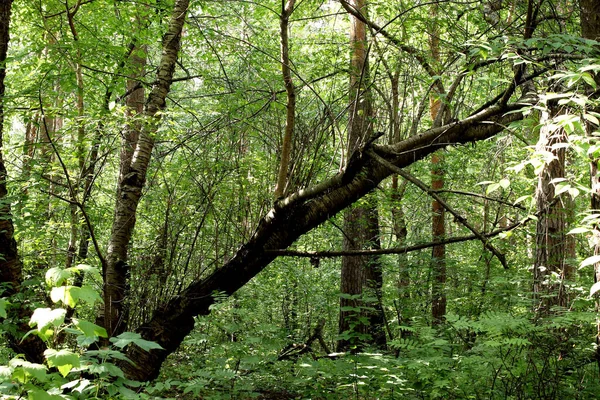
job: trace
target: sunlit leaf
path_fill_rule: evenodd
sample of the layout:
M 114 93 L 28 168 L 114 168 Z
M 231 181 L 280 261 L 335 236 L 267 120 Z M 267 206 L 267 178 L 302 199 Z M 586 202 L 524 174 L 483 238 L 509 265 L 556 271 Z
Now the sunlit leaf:
M 63 376 L 66 376 L 72 369 L 80 366 L 80 359 L 79 355 L 68 350 L 64 349 L 60 350 L 48 349 L 44 351 L 44 355 L 50 367 L 56 367 Z
M 594 255 L 594 256 L 587 258 L 580 264 L 580 268 L 581 268 L 598 263 L 599 261 L 600 263 L 600 255 Z
M 125 332 L 109 340 L 116 346 L 120 348 L 123 348 L 132 343 L 133 343 L 145 350 L 148 351 L 152 349 L 163 349 L 159 344 L 142 339 L 140 334 L 131 332 Z
M 590 296 L 592 296 L 600 290 L 600 282 L 595 282 L 590 289 Z
M 48 270 L 45 275 L 45 281 L 48 286 L 60 286 L 68 279 L 72 276 L 72 272 L 57 267 L 53 267 Z
M 79 288 L 72 286 L 60 286 L 52 288 L 50 295 L 51 300 L 55 303 L 61 302 L 65 305 L 71 307 L 75 307 L 76 303 L 76 298 L 74 298 L 73 293 Z
M 592 231 L 588 228 L 584 227 L 578 227 L 569 231 L 567 234 L 575 234 L 586 233 Z
M 64 321 L 66 314 L 66 310 L 61 308 L 57 309 L 43 308 L 37 308 L 34 312 L 30 319 L 29 326 L 36 326 L 39 331 L 41 331 L 45 328 L 51 326 L 57 327 L 61 325 Z

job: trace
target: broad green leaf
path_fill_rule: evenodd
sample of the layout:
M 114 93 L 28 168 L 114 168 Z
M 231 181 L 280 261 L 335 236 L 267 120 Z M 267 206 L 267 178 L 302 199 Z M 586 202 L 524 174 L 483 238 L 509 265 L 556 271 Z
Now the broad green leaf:
M 486 195 L 488 195 L 496 191 L 500 188 L 500 184 L 498 183 L 493 183 L 489 185 L 486 190 Z
M 89 372 L 93 374 L 103 375 L 107 375 L 115 377 L 119 377 L 124 378 L 124 374 L 122 370 L 114 364 L 109 362 L 105 362 L 101 364 L 92 364 L 89 368 Z
M 108 337 L 106 330 L 104 328 L 85 320 L 75 319 L 74 317 L 73 321 L 75 325 L 85 336 L 90 337 L 104 337 L 104 338 Z
M 86 264 L 79 264 L 74 267 L 69 268 L 68 270 L 70 270 L 76 273 L 84 273 L 94 275 L 98 275 L 99 273 L 99 269 Z
M 593 88 L 596 89 L 597 85 L 593 77 L 589 73 L 585 72 L 581 74 L 581 78 Z
M 583 113 L 584 119 L 585 119 L 592 123 L 596 125 L 600 125 L 600 122 L 597 117 L 593 115 L 590 113 Z
M 64 377 L 74 368 L 80 366 L 80 356 L 77 354 L 65 349 L 61 350 L 48 349 L 44 352 L 48 365 L 51 367 L 56 367 L 63 376 Z
M 64 400 L 63 396 L 50 394 L 49 393 L 43 390 L 36 388 L 35 388 L 28 392 L 30 400 Z
M 576 187 L 571 187 L 568 191 L 572 199 L 574 199 L 579 196 L 580 192 L 579 189 L 575 188 Z
M 61 308 L 57 309 L 43 308 L 37 308 L 34 312 L 30 320 L 29 325 L 30 327 L 37 326 L 37 331 L 41 331 L 50 326 L 58 327 L 63 323 L 66 315 L 66 310 Z
M 114 338 L 111 338 L 110 341 L 116 346 L 120 348 L 125 348 L 128 344 L 133 343 L 145 350 L 148 351 L 152 349 L 163 349 L 159 344 L 142 339 L 140 335 L 136 333 L 130 332 L 125 332 Z
M 45 275 L 45 281 L 48 286 L 61 286 L 66 280 L 72 276 L 72 272 L 57 267 L 53 267 L 48 270 Z
M 508 179 L 504 178 L 500 180 L 499 184 L 503 189 L 507 189 L 510 185 L 510 181 Z
M 10 379 L 12 374 L 14 370 L 12 367 L 6 366 L 2 365 L 4 366 L 0 366 L 0 378 L 5 379 Z
M 97 302 L 102 302 L 102 299 L 96 290 L 89 286 L 83 286 L 76 289 L 73 295 L 77 300 L 81 300 L 88 304 L 92 306 Z
M 90 350 L 84 353 L 86 356 L 95 357 L 103 359 L 107 359 L 111 358 L 126 361 L 132 364 L 132 361 L 127 358 L 126 355 L 119 351 L 107 349 L 101 350 Z
M 32 363 L 28 361 L 17 358 L 13 358 L 13 359 L 9 361 L 9 367 L 13 369 L 16 372 L 17 369 L 21 369 L 24 373 L 24 377 L 29 376 L 33 377 L 41 382 L 45 382 L 47 379 L 46 371 L 47 367 L 41 364 Z
M 561 182 L 556 185 L 555 194 L 557 196 L 561 194 L 570 190 L 571 189 L 571 185 L 565 182 Z

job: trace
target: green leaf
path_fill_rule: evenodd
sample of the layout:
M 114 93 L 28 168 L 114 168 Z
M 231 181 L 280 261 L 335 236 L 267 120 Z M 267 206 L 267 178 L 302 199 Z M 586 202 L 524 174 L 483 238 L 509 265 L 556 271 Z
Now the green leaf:
M 124 374 L 122 370 L 114 364 L 109 362 L 105 362 L 101 364 L 94 364 L 90 365 L 89 370 L 90 373 L 101 375 L 107 375 L 115 377 L 119 377 L 124 378 Z
M 44 383 L 47 379 L 46 369 L 47 369 L 45 365 L 30 362 L 19 358 L 14 358 L 9 361 L 9 368 L 13 368 L 13 371 L 19 369 L 24 373 L 23 377 L 29 376 L 33 377 L 39 381 Z
M 7 318 L 6 306 L 11 303 L 2 298 L 0 298 L 0 318 Z
M 62 396 L 50 394 L 49 393 L 45 391 L 40 389 L 35 388 L 28 392 L 29 396 L 29 399 L 34 400 L 65 400 Z
M 593 77 L 589 73 L 585 72 L 581 74 L 581 78 L 587 83 L 594 89 L 596 89 L 597 85 Z
M 507 189 L 510 185 L 510 181 L 508 179 L 504 178 L 500 180 L 499 184 L 503 189 Z
M 65 349 L 61 350 L 48 349 L 44 352 L 48 365 L 51 367 L 56 367 L 63 376 L 64 377 L 74 368 L 80 366 L 80 356 L 77 354 Z
M 486 190 L 486 195 L 488 195 L 496 191 L 500 188 L 500 184 L 498 183 L 493 183 L 489 185 Z
M 37 326 L 38 332 L 43 330 L 51 325 L 57 327 L 64 323 L 64 319 L 66 315 L 66 310 L 61 308 L 57 309 L 43 308 L 37 308 L 34 312 L 30 320 L 29 325 L 30 327 Z
M 575 234 L 586 233 L 592 231 L 588 228 L 584 227 L 578 227 L 569 231 L 567 234 Z
M 83 286 L 78 289 L 74 295 L 78 300 L 81 300 L 92 306 L 97 302 L 102 302 L 102 299 L 96 290 L 89 286 Z
M 2 365 L 4 366 L 0 366 L 0 378 L 4 379 L 5 380 L 10 380 L 12 374 L 14 370 L 12 367 L 6 366 Z
M 132 343 L 133 343 L 145 350 L 148 351 L 152 349 L 164 349 L 160 345 L 154 342 L 149 341 L 142 339 L 140 334 L 135 333 L 131 332 L 125 332 L 116 337 L 109 339 L 116 347 L 123 348 Z
M 66 280 L 72 276 L 72 272 L 57 267 L 53 267 L 48 270 L 45 275 L 45 281 L 48 286 L 59 286 L 63 284 Z
M 104 338 L 108 337 L 106 330 L 102 327 L 88 321 L 76 319 L 73 319 L 74 324 L 85 336 L 90 337 L 104 337 Z
M 79 287 L 75 286 L 60 286 L 52 289 L 51 294 L 51 298 L 55 303 L 59 301 L 70 307 L 74 307 L 80 299 L 81 300 L 92 306 L 98 301 L 102 300 L 96 290 L 88 286 Z

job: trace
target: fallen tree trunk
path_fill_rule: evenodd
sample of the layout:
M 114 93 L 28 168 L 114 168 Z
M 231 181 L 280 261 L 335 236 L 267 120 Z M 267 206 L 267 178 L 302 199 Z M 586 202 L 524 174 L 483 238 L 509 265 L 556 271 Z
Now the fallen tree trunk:
M 309 188 L 299 191 L 276 203 L 274 208 L 263 218 L 251 239 L 239 249 L 233 258 L 206 278 L 193 283 L 155 312 L 152 318 L 137 329 L 144 339 L 155 341 L 165 349 L 146 352 L 134 345 L 129 351 L 129 357 L 136 365 L 127 364 L 122 367 L 129 378 L 146 381 L 156 378 L 166 357 L 177 349 L 183 340 L 194 329 L 194 317 L 210 313 L 209 307 L 214 303 L 214 292 L 230 295 L 242 287 L 275 259 L 276 255 L 266 250 L 285 249 L 304 234 L 321 224 L 371 191 L 384 179 L 392 174 L 392 170 L 363 154 L 368 148 L 361 148 L 352 155 L 345 170 L 327 181 Z M 509 123 L 524 118 L 520 112 L 507 113 L 521 108 L 523 104 L 493 105 L 463 120 L 427 131 L 393 145 L 374 145 L 368 147 L 387 161 L 400 168 L 406 167 L 443 147 L 487 139 L 502 131 Z

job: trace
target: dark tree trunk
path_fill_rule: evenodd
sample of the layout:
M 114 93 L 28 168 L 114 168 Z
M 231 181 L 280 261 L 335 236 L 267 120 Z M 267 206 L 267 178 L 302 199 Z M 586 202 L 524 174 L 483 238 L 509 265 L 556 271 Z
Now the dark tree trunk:
M 146 339 L 159 343 L 165 349 L 146 352 L 136 347 L 130 349 L 129 356 L 135 365 L 126 363 L 123 367 L 130 378 L 145 381 L 156 378 L 166 357 L 176 350 L 185 337 L 194 328 L 194 316 L 209 314 L 209 308 L 214 302 L 214 293 L 219 292 L 230 296 L 265 268 L 276 257 L 267 250 L 285 249 L 301 236 L 326 221 L 370 192 L 385 178 L 391 175 L 391 171 L 370 158 L 362 152 L 357 152 L 351 158 L 345 171 L 324 182 L 297 192 L 282 200 L 262 219 L 257 230 L 249 241 L 241 247 L 229 261 L 209 276 L 192 284 L 154 313 L 153 317 L 136 330 Z M 508 111 L 521 109 L 518 103 L 506 106 L 493 106 L 462 121 L 427 131 L 403 141 L 389 146 L 379 145 L 373 146 L 374 150 L 387 160 L 400 168 L 406 167 L 439 149 L 451 144 L 465 144 L 492 137 L 510 123 L 524 117 L 518 112 L 504 115 Z
M 19 291 L 22 280 L 22 265 L 18 253 L 17 244 L 14 237 L 14 226 L 12 221 L 10 201 L 8 197 L 7 184 L 7 173 L 3 158 L 4 109 L 6 65 L 6 61 L 9 39 L 9 29 L 11 13 L 12 0 L 0 0 L 0 256 L 0 283 L 7 284 L 5 292 L 0 293 L 2 297 L 14 295 Z M 33 335 L 28 336 L 25 340 L 21 340 L 21 336 L 29 330 L 27 323 L 27 311 L 16 304 L 9 311 L 9 317 L 16 322 L 18 331 L 16 335 L 10 334 L 8 339 L 10 347 L 17 353 L 23 353 L 29 361 L 40 363 L 43 361 L 44 344 L 40 339 Z

